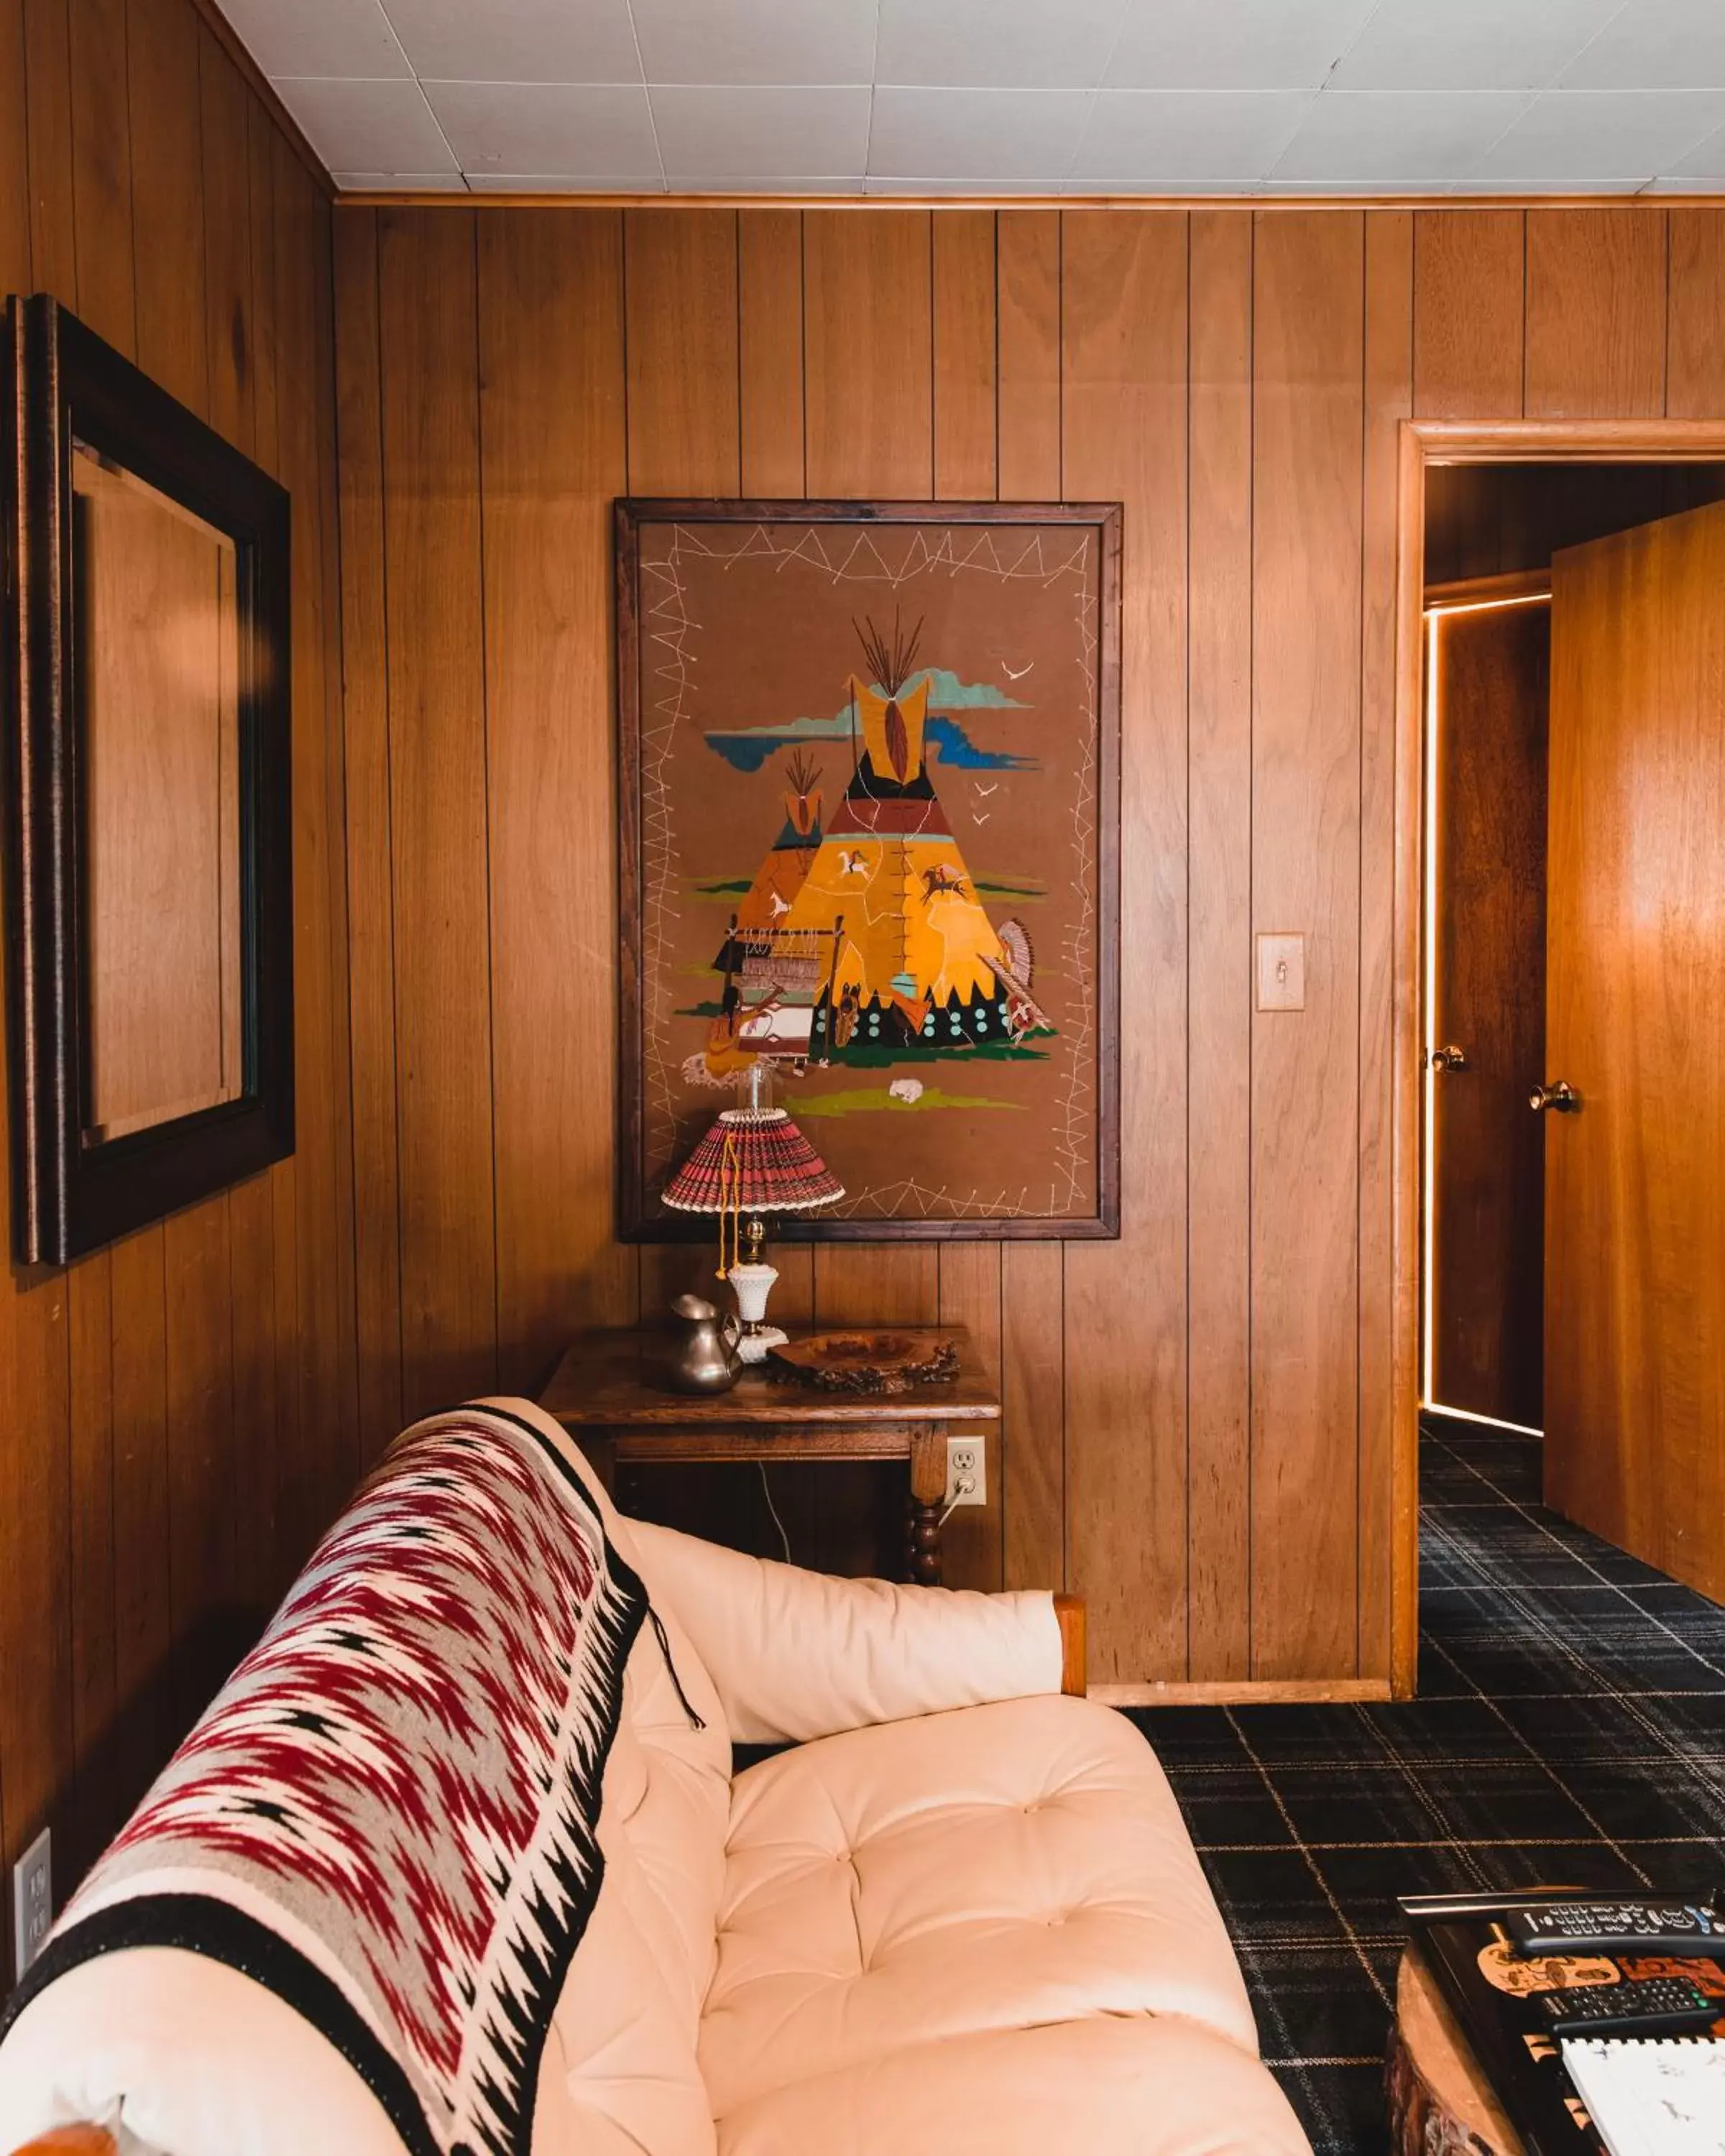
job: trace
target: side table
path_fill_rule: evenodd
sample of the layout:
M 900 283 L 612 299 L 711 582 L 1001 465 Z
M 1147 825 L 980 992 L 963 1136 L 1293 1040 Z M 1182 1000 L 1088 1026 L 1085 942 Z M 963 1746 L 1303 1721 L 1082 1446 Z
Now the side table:
M 1392 2156 L 1522 2156 L 1523 2143 L 1506 2115 L 1450 2008 L 1415 1947 L 1406 1948 L 1399 1970 L 1396 2015 L 1389 2041 L 1387 2077 Z
M 834 1393 L 768 1378 L 762 1365 L 747 1370 L 732 1391 L 720 1395 L 690 1396 L 671 1392 L 660 1374 L 670 1343 L 666 1335 L 649 1331 L 593 1332 L 579 1337 L 568 1350 L 541 1398 L 541 1404 L 581 1445 L 608 1490 L 614 1489 L 616 1467 L 628 1463 L 904 1460 L 909 1472 L 906 1576 L 919 1584 L 941 1584 L 941 1519 L 947 1484 L 947 1437 L 985 1431 L 1000 1419 L 1000 1403 L 963 1327 L 893 1328 L 930 1349 L 948 1341 L 958 1350 L 957 1378 L 890 1396 Z

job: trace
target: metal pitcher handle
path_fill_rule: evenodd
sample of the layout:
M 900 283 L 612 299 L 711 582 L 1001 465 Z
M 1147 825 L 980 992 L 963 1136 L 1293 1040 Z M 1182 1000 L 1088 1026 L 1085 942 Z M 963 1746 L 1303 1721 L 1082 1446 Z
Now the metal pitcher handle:
M 739 1345 L 742 1332 L 742 1322 L 737 1316 L 733 1312 L 726 1314 L 721 1321 L 721 1330 L 731 1349 L 735 1352 Z

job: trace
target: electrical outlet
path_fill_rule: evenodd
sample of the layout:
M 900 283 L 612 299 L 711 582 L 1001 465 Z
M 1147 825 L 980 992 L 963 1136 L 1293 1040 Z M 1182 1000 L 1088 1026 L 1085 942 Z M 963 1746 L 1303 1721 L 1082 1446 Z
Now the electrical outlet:
M 984 1442 L 979 1438 L 948 1437 L 947 1443 L 947 1481 L 944 1503 L 949 1507 L 968 1505 L 982 1506 L 986 1503 Z
M 14 1965 L 16 1975 L 21 1978 L 45 1942 L 52 1922 L 53 1907 L 50 1830 L 45 1826 L 13 1868 Z

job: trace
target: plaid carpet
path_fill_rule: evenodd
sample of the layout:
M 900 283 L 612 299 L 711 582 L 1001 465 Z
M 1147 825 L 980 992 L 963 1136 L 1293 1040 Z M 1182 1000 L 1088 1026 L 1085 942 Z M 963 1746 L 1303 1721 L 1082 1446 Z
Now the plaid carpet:
M 1266 2061 L 1277 2074 L 1321 2156 L 1387 2148 L 1381 2071 L 1403 1939 L 1397 1894 L 1549 1881 L 1619 1888 L 1711 1886 L 1725 1864 L 1725 1611 L 1539 1506 L 1539 1444 L 1445 1423 L 1422 1442 L 1420 1698 L 1409 1704 L 1135 1711 L 1178 1794 L 1244 1969 Z

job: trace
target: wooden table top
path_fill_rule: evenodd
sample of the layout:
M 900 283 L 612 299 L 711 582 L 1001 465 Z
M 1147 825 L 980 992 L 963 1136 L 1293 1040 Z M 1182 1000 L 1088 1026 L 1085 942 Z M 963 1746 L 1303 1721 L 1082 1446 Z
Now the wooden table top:
M 964 1327 L 881 1327 L 929 1346 L 948 1341 L 958 1350 L 959 1367 L 956 1378 L 887 1395 L 829 1393 L 803 1383 L 770 1380 L 761 1365 L 747 1369 L 733 1389 L 723 1394 L 690 1395 L 672 1391 L 659 1373 L 673 1340 L 667 1330 L 595 1332 L 579 1337 L 569 1348 L 540 1399 L 545 1410 L 570 1430 L 772 1424 L 944 1423 L 992 1423 L 1000 1419 L 1001 1404 Z

